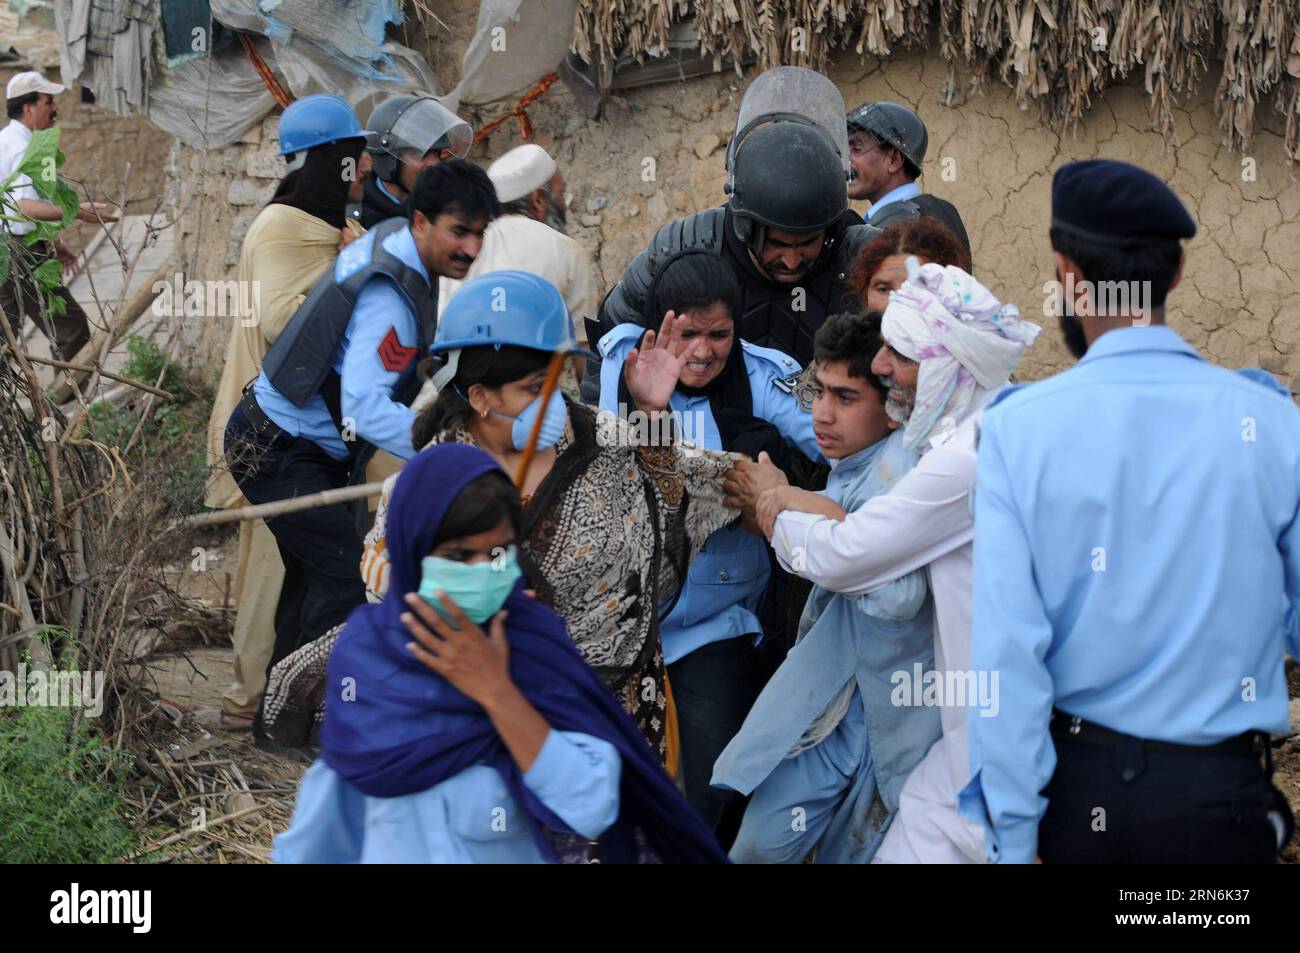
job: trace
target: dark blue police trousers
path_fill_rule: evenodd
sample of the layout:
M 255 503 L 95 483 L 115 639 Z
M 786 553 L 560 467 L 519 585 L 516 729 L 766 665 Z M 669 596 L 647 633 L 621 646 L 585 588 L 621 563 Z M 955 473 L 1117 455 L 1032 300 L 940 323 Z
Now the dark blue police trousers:
M 266 524 L 276 539 L 286 573 L 275 616 L 275 642 L 268 670 L 300 646 L 311 642 L 346 620 L 353 609 L 365 602 L 365 589 L 359 572 L 364 545 L 357 525 L 355 505 L 339 503 L 270 518 Z M 347 486 L 350 469 L 348 461 L 335 461 L 311 440 L 282 434 L 256 434 L 241 406 L 236 405 L 225 432 L 226 457 L 236 483 L 251 503 L 262 504 Z
M 1039 827 L 1039 854 L 1044 863 L 1147 864 L 1275 864 L 1279 852 L 1277 822 L 1289 836 L 1291 820 L 1287 803 L 1271 782 L 1271 765 L 1265 736 L 1260 753 L 1252 755 L 1244 745 L 1233 751 L 1207 751 L 1190 748 L 1153 748 L 1128 735 L 1111 744 L 1088 743 L 1053 730 L 1058 761 L 1053 777 L 1041 793 L 1050 801 Z

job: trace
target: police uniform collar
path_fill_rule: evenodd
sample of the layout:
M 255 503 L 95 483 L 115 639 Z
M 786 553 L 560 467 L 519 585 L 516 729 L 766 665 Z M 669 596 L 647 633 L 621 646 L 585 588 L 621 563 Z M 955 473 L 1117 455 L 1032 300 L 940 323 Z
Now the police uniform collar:
M 409 223 L 393 235 L 384 239 L 383 247 L 425 278 L 429 282 L 429 274 L 419 254 Z
M 1079 363 L 1081 364 L 1111 356 L 1142 351 L 1160 351 L 1180 353 L 1199 359 L 1204 358 L 1172 328 L 1162 324 L 1153 324 L 1148 326 L 1123 327 L 1107 331 L 1095 340 Z
M 827 459 L 830 469 L 835 473 L 846 474 L 870 465 L 886 446 L 890 436 L 899 431 L 892 431 L 889 435 L 847 456 L 836 459 Z

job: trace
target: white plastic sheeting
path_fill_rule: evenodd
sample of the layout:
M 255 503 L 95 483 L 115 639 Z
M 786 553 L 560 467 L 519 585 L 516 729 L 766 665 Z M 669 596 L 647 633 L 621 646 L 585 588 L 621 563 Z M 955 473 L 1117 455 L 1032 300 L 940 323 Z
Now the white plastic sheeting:
M 455 111 L 461 103 L 481 104 L 507 98 L 525 91 L 543 76 L 557 69 L 569 48 L 578 0 L 481 0 L 475 33 L 463 58 L 462 81 L 441 102 Z
M 350 102 L 364 122 L 377 100 L 408 91 L 438 96 L 436 80 L 426 61 L 411 49 L 385 40 L 386 27 L 404 20 L 399 0 L 211 0 L 212 19 L 233 29 L 256 36 L 256 49 L 294 98 L 317 92 L 335 92 Z M 141 35 L 131 49 L 132 63 L 114 56 L 88 56 L 85 43 L 91 0 L 56 0 L 64 83 L 80 82 L 93 90 L 100 105 L 124 115 L 136 112 L 192 147 L 218 148 L 232 143 L 276 105 L 239 42 L 166 70 L 151 63 L 147 52 L 155 25 L 138 26 Z M 462 81 L 440 101 L 454 111 L 463 103 L 486 103 L 519 95 L 560 64 L 570 45 L 577 0 L 482 0 L 474 35 L 464 56 Z M 131 71 L 142 81 L 124 85 L 120 77 Z
M 246 57 L 242 45 L 236 42 L 215 53 L 183 63 L 154 77 L 143 114 L 150 123 L 174 135 L 190 146 L 216 148 L 232 143 L 276 106 L 261 77 Z M 270 55 L 267 41 L 259 40 L 256 45 L 263 55 Z

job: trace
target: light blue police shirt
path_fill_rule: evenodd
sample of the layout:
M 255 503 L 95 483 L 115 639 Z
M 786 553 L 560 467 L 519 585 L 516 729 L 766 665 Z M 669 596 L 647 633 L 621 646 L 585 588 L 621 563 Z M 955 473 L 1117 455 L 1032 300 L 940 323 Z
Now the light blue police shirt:
M 971 709 L 969 729 L 973 779 L 958 799 L 964 816 L 987 826 L 988 859 L 1032 863 L 1046 800 L 1038 793 L 1052 776 L 1057 760 L 1048 727 L 1052 707 L 1131 736 L 1191 745 L 1210 745 L 1249 730 L 1280 732 L 1288 726 L 1283 651 L 1300 654 L 1295 611 L 1300 592 L 1300 410 L 1276 384 L 1264 386 L 1260 371 L 1234 372 L 1209 364 L 1171 328 L 1155 325 L 1111 330 L 1097 339 L 1076 367 L 1047 380 L 1011 389 L 999 395 L 981 420 L 975 500 L 972 668 L 1000 673 L 1000 712 L 993 718 Z
M 331 365 L 341 378 L 341 412 L 346 424 L 350 418 L 356 436 L 404 460 L 414 457 L 411 432 L 415 416 L 412 409 L 392 399 L 392 389 L 402 375 L 402 369 L 391 370 L 381 357 L 381 345 L 391 330 L 403 348 L 418 348 L 418 318 L 394 283 L 379 275 L 364 284 Z M 342 460 L 348 457 L 344 437 L 332 420 L 324 400 L 318 392 L 301 409 L 277 391 L 263 371 L 254 382 L 254 394 L 263 412 L 288 434 L 312 440 L 333 459 Z M 336 260 L 333 274 L 340 281 L 369 262 L 376 233 L 373 229 L 344 248 Z M 409 226 L 387 236 L 381 246 L 428 280 L 428 273 L 419 257 Z
M 886 193 L 871 206 L 868 212 L 867 220 L 868 224 L 876 214 L 890 203 L 912 199 L 922 193 L 919 185 L 914 181 L 899 186 Z

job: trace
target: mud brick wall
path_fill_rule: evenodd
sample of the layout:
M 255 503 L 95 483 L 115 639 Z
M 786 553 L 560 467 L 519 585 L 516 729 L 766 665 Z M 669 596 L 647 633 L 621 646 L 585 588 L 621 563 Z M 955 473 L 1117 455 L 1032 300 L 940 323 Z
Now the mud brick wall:
M 1047 237 L 1051 173 L 1072 158 L 1109 157 L 1136 162 L 1166 178 L 1190 208 L 1201 230 L 1190 244 L 1186 278 L 1170 299 L 1169 320 L 1202 353 L 1228 366 L 1260 365 L 1300 385 L 1300 288 L 1292 271 L 1300 241 L 1300 187 L 1283 158 L 1278 117 L 1260 111 L 1255 142 L 1245 155 L 1223 148 L 1210 85 L 1179 108 L 1174 145 L 1148 129 L 1146 93 L 1138 86 L 1113 88 L 1072 131 L 1054 131 L 1017 107 L 1005 87 L 969 92 L 956 107 L 941 104 L 948 66 L 932 52 L 863 64 L 850 55 L 829 70 L 850 107 L 868 99 L 889 98 L 910 104 L 929 124 L 930 144 L 922 186 L 958 205 L 971 236 L 977 274 L 997 293 L 1049 328 L 1021 366 L 1023 379 L 1042 377 L 1070 364 L 1051 319 L 1044 317 L 1044 284 L 1055 278 Z M 568 181 L 570 233 L 592 253 L 603 292 L 616 281 L 629 260 L 665 221 L 723 202 L 724 151 L 746 81 L 727 72 L 695 80 L 643 88 L 614 97 L 600 123 L 575 115 L 568 92 L 558 83 L 530 111 L 538 142 L 556 154 Z M 273 116 L 234 147 L 205 155 L 181 146 L 173 154 L 182 207 L 181 257 L 193 278 L 232 277 L 240 241 L 252 218 L 273 192 L 282 171 Z M 196 357 L 218 373 L 227 329 L 196 328 Z M 522 141 L 512 121 L 472 154 L 484 163 Z M 647 159 L 653 159 L 653 179 L 646 180 Z
M 58 113 L 57 125 L 61 130 L 60 145 L 67 159 L 60 173 L 84 199 L 87 194 L 96 200 L 118 203 L 121 199 L 125 179 L 128 214 L 149 214 L 158 206 L 167 185 L 166 165 L 174 137 L 150 125 L 138 116 L 122 117 L 108 110 L 81 101 L 79 88 L 75 87 L 56 97 Z M 59 82 L 57 47 L 32 47 L 34 62 L 0 67 L 0 82 L 5 84 L 17 72 L 33 68 L 40 68 L 48 78 Z M 75 223 L 68 228 L 73 245 L 80 248 L 97 226 Z M 23 52 L 27 52 L 26 35 L 18 34 L 9 40 Z

